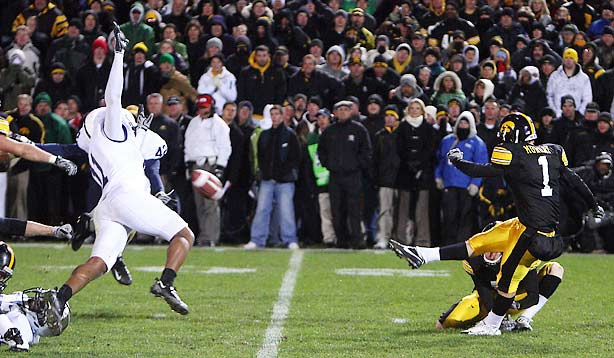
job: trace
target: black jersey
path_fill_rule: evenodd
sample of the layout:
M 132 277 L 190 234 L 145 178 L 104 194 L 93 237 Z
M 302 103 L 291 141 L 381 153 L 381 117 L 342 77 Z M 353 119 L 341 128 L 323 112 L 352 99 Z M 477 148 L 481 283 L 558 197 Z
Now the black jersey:
M 503 143 L 494 148 L 491 159 L 492 164 L 504 169 L 504 177 L 513 194 L 518 216 L 521 223 L 527 227 L 547 232 L 555 231 L 559 221 L 559 200 L 560 180 L 562 172 L 568 164 L 567 158 L 563 148 L 559 145 L 551 144 L 540 145 Z

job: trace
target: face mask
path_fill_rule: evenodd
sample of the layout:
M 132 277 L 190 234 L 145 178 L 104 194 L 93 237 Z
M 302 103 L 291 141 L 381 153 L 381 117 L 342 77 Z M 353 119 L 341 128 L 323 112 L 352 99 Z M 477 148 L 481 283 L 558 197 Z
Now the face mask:
M 467 139 L 467 138 L 469 135 L 469 128 L 457 128 L 457 135 L 458 139 L 462 141 L 463 140 Z
M 381 54 L 385 53 L 386 49 L 386 47 L 384 46 L 378 46 L 377 51 L 379 51 L 377 52 Z
M 247 49 L 248 48 L 242 47 L 238 47 L 237 49 L 237 53 L 242 54 L 244 54 L 248 52 Z

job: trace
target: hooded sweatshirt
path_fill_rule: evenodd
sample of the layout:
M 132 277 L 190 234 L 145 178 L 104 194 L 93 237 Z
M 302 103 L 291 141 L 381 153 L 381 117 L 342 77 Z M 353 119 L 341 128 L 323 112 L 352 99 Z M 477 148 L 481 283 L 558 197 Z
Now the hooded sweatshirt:
M 403 111 L 411 100 L 418 98 L 422 99 L 424 101 L 428 101 L 425 97 L 424 92 L 420 86 L 418 86 L 415 76 L 412 74 L 406 74 L 401 77 L 399 85 L 395 90 L 395 94 L 393 98 L 389 101 L 390 104 L 394 104 L 398 107 L 399 111 Z M 413 88 L 413 94 L 409 97 L 405 97 L 403 94 L 402 87 L 409 86 Z
M 130 7 L 130 20 L 120 26 L 121 31 L 122 31 L 131 44 L 136 44 L 140 42 L 144 42 L 148 49 L 155 49 L 155 36 L 153 28 L 147 25 L 142 22 L 145 15 L 145 10 L 143 5 L 137 1 Z M 133 20 L 131 15 L 134 11 L 140 11 L 140 15 L 136 22 Z M 149 53 L 147 57 L 151 57 Z
M 548 80 L 547 89 L 547 94 L 548 106 L 554 109 L 557 117 L 560 117 L 562 112 L 561 107 L 561 98 L 565 95 L 571 95 L 575 101 L 577 110 L 582 114 L 584 114 L 587 104 L 593 100 L 591 85 L 589 77 L 582 71 L 580 65 L 576 63 L 576 67 L 572 76 L 568 77 L 564 70 L 562 65 L 552 73 Z
M 539 71 L 536 66 L 527 66 L 520 70 L 520 74 L 519 79 L 512 89 L 507 103 L 513 104 L 520 99 L 524 102 L 524 113 L 528 115 L 532 118 L 537 119 L 543 108 L 547 106 L 546 92 L 541 83 Z M 522 78 L 525 73 L 527 73 L 531 76 L 529 85 L 522 83 Z
M 349 74 L 349 70 L 342 65 L 345 61 L 345 52 L 341 46 L 335 45 L 327 49 L 326 56 L 327 64 L 318 65 L 317 69 L 324 73 L 325 73 L 339 81 L 342 81 L 347 78 Z M 329 55 L 334 52 L 336 52 L 340 55 L 341 59 L 339 66 L 334 67 L 328 63 Z
M 434 88 L 435 92 L 432 98 L 432 104 L 435 106 L 443 105 L 447 105 L 452 98 L 458 99 L 461 102 L 461 106 L 463 109 L 466 105 L 466 97 L 462 89 L 462 83 L 458 75 L 452 71 L 445 71 L 435 79 Z M 454 89 L 450 92 L 444 92 L 442 83 L 444 78 L 451 77 L 454 82 Z
M 447 155 L 448 151 L 454 148 L 459 148 L 463 153 L 463 159 L 469 161 L 480 164 L 484 164 L 488 162 L 488 153 L 485 143 L 477 135 L 477 131 L 474 118 L 472 113 L 468 111 L 464 111 L 460 115 L 454 126 L 454 132 L 443 139 L 437 153 L 437 166 L 435 172 L 435 177 L 443 180 L 445 187 L 467 188 L 469 185 L 473 184 L 479 187 L 482 181 L 482 178 L 472 178 L 466 175 L 459 170 L 448 160 Z M 459 139 L 459 123 L 464 120 L 469 123 L 469 130 L 466 139 Z

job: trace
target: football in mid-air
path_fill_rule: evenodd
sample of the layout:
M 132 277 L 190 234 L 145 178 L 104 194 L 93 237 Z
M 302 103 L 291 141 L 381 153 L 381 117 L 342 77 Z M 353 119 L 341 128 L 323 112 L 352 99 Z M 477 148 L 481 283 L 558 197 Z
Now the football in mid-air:
M 196 191 L 202 196 L 212 200 L 220 200 L 224 193 L 223 186 L 220 180 L 213 174 L 205 170 L 197 169 L 192 171 L 191 178 L 192 184 Z

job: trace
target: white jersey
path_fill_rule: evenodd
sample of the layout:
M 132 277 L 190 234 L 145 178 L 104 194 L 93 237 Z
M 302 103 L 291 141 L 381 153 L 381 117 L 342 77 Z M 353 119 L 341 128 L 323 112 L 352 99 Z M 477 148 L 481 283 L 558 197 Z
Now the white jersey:
M 102 111 L 96 114 L 90 126 L 84 128 L 91 137 L 88 148 L 88 155 L 92 176 L 102 189 L 101 201 L 111 192 L 116 190 L 129 191 L 149 191 L 149 182 L 143 171 L 144 159 L 141 153 L 130 120 L 134 117 L 127 111 L 122 109 L 122 118 L 123 140 L 113 140 L 107 137 L 103 128 L 105 113 Z
M 168 149 L 165 141 L 156 132 L 149 130 L 138 130 L 136 134 L 136 140 L 144 160 L 161 159 L 167 153 Z M 104 120 L 106 107 L 100 107 L 90 112 L 86 117 L 82 126 L 77 135 L 76 141 L 79 148 L 89 154 L 89 149 L 91 138 L 91 134 L 95 125 Z M 132 114 L 124 109 L 122 112 L 122 122 L 131 126 L 135 125 Z

